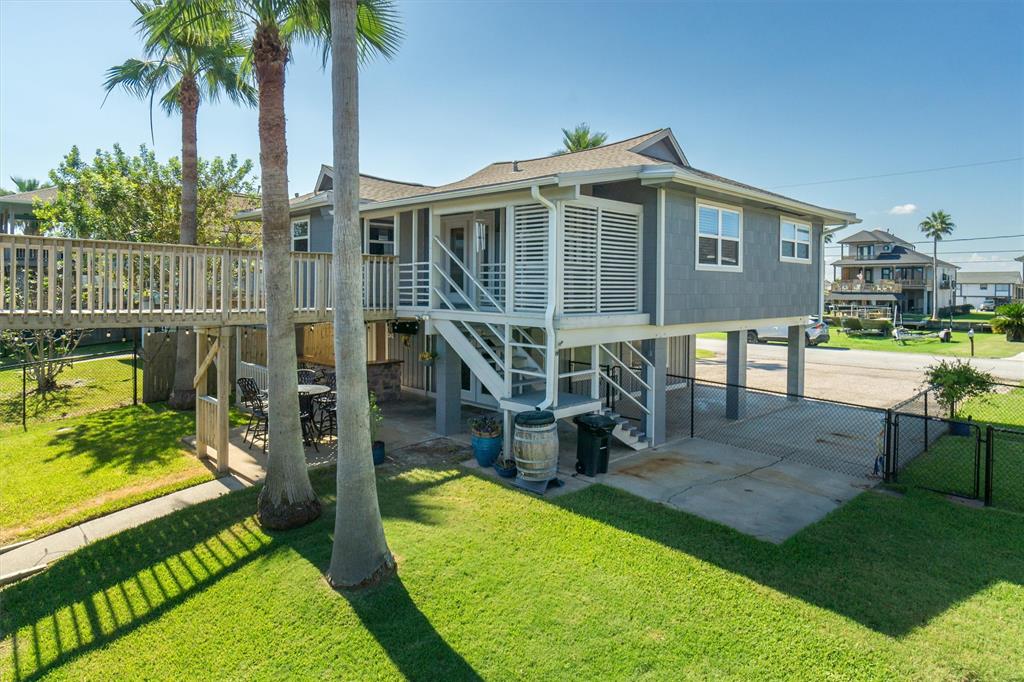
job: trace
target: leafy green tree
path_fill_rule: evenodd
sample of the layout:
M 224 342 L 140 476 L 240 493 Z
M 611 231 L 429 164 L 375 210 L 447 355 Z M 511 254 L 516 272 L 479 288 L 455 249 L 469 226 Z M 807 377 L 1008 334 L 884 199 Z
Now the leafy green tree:
M 50 176 L 57 189 L 56 197 L 48 204 L 37 203 L 34 210 L 41 221 L 44 233 L 58 236 L 126 241 L 175 243 L 179 241 L 182 165 L 176 157 L 162 164 L 144 144 L 137 155 L 129 155 L 116 143 L 111 151 L 97 150 L 93 159 L 87 162 L 74 146 Z M 253 161 L 241 161 L 233 154 L 226 159 L 198 160 L 197 234 L 199 243 L 229 246 L 254 246 L 258 242 L 249 224 L 235 219 L 234 213 L 255 204 L 258 190 L 252 175 Z
M 197 244 L 197 210 L 198 182 L 197 120 L 200 103 L 216 101 L 223 94 L 237 104 L 255 106 L 256 94 L 243 61 L 244 47 L 227 35 L 204 40 L 196 32 L 184 31 L 165 32 L 159 39 L 153 39 L 153 28 L 146 18 L 155 5 L 143 0 L 132 0 L 140 15 L 136 23 L 146 40 L 146 59 L 132 58 L 108 70 L 104 86 L 108 94 L 119 87 L 139 99 L 152 101 L 159 96 L 160 106 L 169 115 L 181 113 L 182 162 L 179 241 L 183 244 Z M 195 348 L 188 335 L 180 334 L 178 340 L 174 385 L 167 404 L 176 409 L 193 409 L 195 402 L 193 379 L 196 367 Z
M 932 296 L 931 319 L 938 320 L 938 280 L 937 257 L 937 242 L 954 231 L 955 226 L 950 215 L 941 210 L 933 212 L 922 221 L 919 226 L 926 236 L 933 240 Z
M 991 391 L 995 381 L 991 374 L 975 367 L 968 361 L 957 358 L 949 361 L 943 359 L 925 370 L 925 386 L 933 389 L 940 405 L 946 408 L 951 419 L 956 419 L 958 415 L 958 408 L 972 398 L 983 396 Z
M 11 176 L 11 181 L 15 184 L 17 193 L 47 188 L 52 186 L 50 183 L 41 181 L 34 178 L 24 178 L 17 176 Z
M 581 122 L 572 129 L 562 128 L 563 138 L 563 147 L 551 154 L 558 155 L 590 149 L 602 146 L 607 140 L 607 133 L 598 131 L 592 132 L 588 123 Z
M 286 67 L 295 42 L 309 42 L 321 48 L 325 66 L 330 55 L 330 0 L 169 0 L 145 15 L 149 46 L 158 45 L 168 34 L 193 33 L 210 43 L 230 36 L 247 46 L 246 63 L 252 65 L 258 87 L 262 217 L 269 375 L 268 390 L 271 409 L 268 424 L 270 455 L 265 485 L 259 495 L 257 517 L 264 527 L 279 529 L 300 526 L 318 517 L 322 509 L 309 481 L 302 443 L 298 413 L 294 303 L 290 259 L 292 245 L 288 195 L 286 128 L 284 101 Z M 356 15 L 358 51 L 365 57 L 374 54 L 392 55 L 400 38 L 390 0 L 358 0 Z

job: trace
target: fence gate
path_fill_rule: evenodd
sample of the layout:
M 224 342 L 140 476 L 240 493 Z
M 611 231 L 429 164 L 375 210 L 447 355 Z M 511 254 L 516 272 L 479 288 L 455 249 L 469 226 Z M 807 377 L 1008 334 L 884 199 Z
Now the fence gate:
M 937 492 L 973 499 L 983 499 L 982 456 L 982 430 L 977 424 L 909 413 L 897 413 L 893 416 L 891 438 L 892 458 L 890 473 L 892 480 Z
M 1018 511 L 1024 513 L 1024 431 L 1005 427 L 987 426 L 985 436 L 984 481 L 984 497 L 986 505 L 993 505 Z

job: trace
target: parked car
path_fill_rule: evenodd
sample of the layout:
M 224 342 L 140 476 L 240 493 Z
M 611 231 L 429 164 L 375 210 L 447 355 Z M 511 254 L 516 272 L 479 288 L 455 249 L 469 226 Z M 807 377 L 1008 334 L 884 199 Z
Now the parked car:
M 986 298 L 980 305 L 979 310 L 983 312 L 994 312 L 996 307 L 994 299 L 990 298 Z
M 748 343 L 764 343 L 768 341 L 781 341 L 788 342 L 788 326 L 782 325 L 776 325 L 748 330 L 747 337 Z M 805 329 L 806 346 L 815 346 L 829 341 L 829 325 L 815 316 L 811 316 L 811 322 Z

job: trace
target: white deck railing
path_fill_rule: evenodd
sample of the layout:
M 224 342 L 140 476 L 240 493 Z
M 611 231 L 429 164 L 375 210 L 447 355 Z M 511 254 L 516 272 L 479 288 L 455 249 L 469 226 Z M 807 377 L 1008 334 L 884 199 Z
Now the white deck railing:
M 232 248 L 54 238 L 17 235 L 0 235 L 0 327 L 13 328 L 261 324 L 265 314 L 266 296 L 262 251 Z M 296 321 L 324 321 L 331 317 L 331 254 L 291 253 Z M 392 314 L 396 303 L 397 257 L 381 255 L 363 255 L 364 307 L 368 313 Z

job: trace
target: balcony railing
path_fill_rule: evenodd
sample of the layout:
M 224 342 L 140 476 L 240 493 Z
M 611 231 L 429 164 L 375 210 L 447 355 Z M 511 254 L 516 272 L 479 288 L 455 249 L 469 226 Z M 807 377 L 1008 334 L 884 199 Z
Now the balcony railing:
M 266 293 L 262 251 L 217 247 L 52 238 L 17 235 L 0 235 L 0 324 L 14 328 L 126 326 L 200 326 L 262 323 L 265 317 Z M 329 319 L 332 309 L 330 253 L 291 253 L 292 280 L 297 321 Z M 364 310 L 384 314 L 394 310 L 397 285 L 397 258 L 393 256 L 363 255 Z
M 833 283 L 832 288 L 832 292 L 843 293 L 901 293 L 902 287 L 899 282 L 891 280 L 882 280 L 878 282 L 864 282 L 857 280 L 840 280 Z

